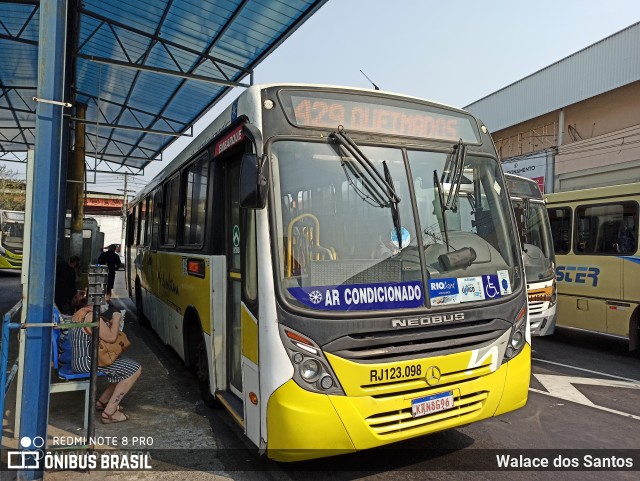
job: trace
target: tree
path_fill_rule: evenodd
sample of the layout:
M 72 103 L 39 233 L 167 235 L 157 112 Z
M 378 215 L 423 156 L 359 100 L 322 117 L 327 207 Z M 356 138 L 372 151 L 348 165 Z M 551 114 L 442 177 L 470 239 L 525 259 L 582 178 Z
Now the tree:
M 25 207 L 26 191 L 26 186 L 24 182 L 16 180 L 15 179 L 17 172 L 8 169 L 6 165 L 0 165 L 0 209 L 9 210 L 24 211 Z

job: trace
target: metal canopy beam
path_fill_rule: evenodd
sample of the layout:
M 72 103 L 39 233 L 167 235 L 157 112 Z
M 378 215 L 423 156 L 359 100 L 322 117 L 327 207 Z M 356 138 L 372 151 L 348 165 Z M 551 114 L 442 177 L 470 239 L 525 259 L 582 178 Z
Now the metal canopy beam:
M 109 174 L 118 173 L 118 174 L 122 173 L 125 168 L 127 172 L 123 172 L 127 175 L 144 175 L 144 169 L 138 169 L 134 173 L 133 167 L 121 164 L 118 164 L 118 166 L 116 169 L 102 170 L 96 169 L 92 171 L 96 173 Z M 105 164 L 109 167 L 111 165 Z
M 4 95 L 8 106 L 12 113 L 12 116 L 18 128 L 23 139 L 23 143 L 26 144 L 28 143 L 26 138 L 24 135 L 24 129 L 22 128 L 20 120 L 17 115 L 17 111 L 13 109 L 12 102 L 10 98 L 7 94 L 9 89 L 5 87 L 5 85 L 0 78 L 0 87 L 3 92 L 3 97 Z
M 235 86 L 245 87 L 253 83 L 253 69 L 323 5 L 326 0 L 232 0 L 220 4 L 217 0 L 166 0 L 146 3 L 142 12 L 136 3 L 125 0 L 66 0 L 69 5 L 68 16 L 70 31 L 75 32 L 68 45 L 67 55 L 72 88 L 63 100 L 88 104 L 86 140 L 97 143 L 97 158 L 113 165 L 130 163 L 134 169 L 153 160 L 179 136 L 191 135 L 194 125 Z M 35 120 L 34 87 L 28 84 L 36 84 L 38 24 L 44 11 L 39 0 L 0 0 L 0 45 L 7 60 L 0 67 L 0 78 L 5 88 L 0 90 L 0 132 L 0 150 L 25 149 L 33 144 L 33 124 Z M 96 128 L 104 128 L 95 137 Z
M 205 50 L 204 53 L 176 42 L 170 41 L 161 37 L 157 28 L 155 34 L 149 34 L 149 33 L 101 15 L 81 7 L 79 11 L 83 15 L 93 18 L 101 22 L 97 27 L 79 47 L 76 53 L 79 54 L 83 47 L 103 26 L 108 25 L 110 29 L 121 48 L 124 55 L 131 60 L 132 56 L 129 55 L 125 46 L 120 40 L 116 30 L 112 27 L 117 27 L 145 38 L 151 41 L 146 52 L 134 63 L 139 63 L 144 59 L 148 59 L 148 52 L 157 44 L 161 45 L 171 55 L 169 47 L 196 57 L 195 62 L 206 61 L 210 61 L 226 80 L 230 80 L 219 65 L 223 65 L 250 74 L 251 70 L 244 67 L 210 55 L 211 48 Z M 173 58 L 175 64 L 179 71 L 184 71 L 177 61 Z M 165 13 L 163 18 L 167 18 Z
M 238 6 L 230 18 L 223 27 L 218 35 L 212 39 L 204 51 L 208 53 L 212 51 L 223 34 L 237 17 L 244 8 L 248 1 L 249 0 L 243 0 Z M 186 82 L 185 78 L 176 89 L 170 98 L 156 118 L 150 125 L 154 125 L 164 113 L 172 101 L 184 86 Z M 205 61 L 204 57 L 196 64 L 192 68 L 190 72 L 191 73 L 201 66 Z M 221 98 L 228 93 L 230 86 L 227 86 L 224 92 L 218 97 Z M 253 72 L 244 69 L 246 73 L 250 73 L 251 79 L 251 84 L 253 81 Z
M 0 29 L 0 39 L 8 40 L 29 45 L 35 46 L 39 45 L 37 41 L 32 39 L 22 38 L 23 34 L 34 17 L 39 8 L 40 4 L 39 0 L 23 1 L 18 0 L 18 1 L 15 0 L 10 3 L 32 5 L 34 8 L 27 17 L 17 34 L 13 35 L 10 30 L 0 18 L 0 28 L 7 33 L 2 33 Z
M 248 84 L 199 75 L 184 71 L 180 68 L 176 71 L 157 67 L 153 67 L 132 62 L 126 62 L 113 59 L 82 54 L 78 54 L 77 57 L 98 63 L 149 72 L 178 77 L 190 80 L 194 80 L 234 87 L 249 87 L 251 84 Z
M 156 113 L 146 110 L 128 105 L 129 96 L 128 95 L 124 102 L 117 102 L 112 100 L 100 98 L 96 96 L 76 89 L 75 94 L 87 98 L 94 104 L 100 115 L 106 122 L 110 122 L 104 114 L 101 108 L 101 104 L 109 104 L 120 108 L 120 113 L 112 120 L 117 123 L 125 112 L 129 112 L 136 120 L 139 124 L 140 127 L 144 127 L 136 114 L 145 115 L 151 117 L 155 117 Z M 163 116 L 160 119 L 169 126 L 176 125 L 183 129 L 187 129 L 189 126 L 186 122 L 169 117 Z
M 127 107 L 140 78 L 141 71 L 137 71 L 133 80 L 129 88 L 124 102 L 114 121 L 118 123 L 127 110 Z M 162 28 L 172 5 L 174 0 L 170 0 L 165 7 L 162 17 L 158 23 L 154 35 L 159 36 Z M 105 150 L 112 138 L 114 131 L 112 131 L 105 145 Z M 146 61 L 151 51 L 149 47 L 142 62 Z M 130 111 L 132 115 L 141 126 L 143 125 L 138 119 L 134 112 Z M 96 103 L 99 111 L 101 106 L 97 103 Z M 148 113 L 149 116 L 154 117 L 153 113 Z M 172 125 L 165 120 L 165 123 L 170 126 Z M 183 124 L 183 129 L 187 126 Z M 151 126 L 148 124 L 147 128 Z M 101 159 L 105 157 L 102 155 Z
M 147 133 L 170 136 L 177 137 L 193 137 L 193 132 L 191 128 L 191 133 L 181 133 L 173 131 L 167 131 L 130 126 L 113 124 L 108 123 L 98 122 L 94 120 L 80 119 L 72 116 L 71 120 L 82 123 L 94 125 L 98 127 L 103 127 L 113 129 L 117 129 L 128 130 Z

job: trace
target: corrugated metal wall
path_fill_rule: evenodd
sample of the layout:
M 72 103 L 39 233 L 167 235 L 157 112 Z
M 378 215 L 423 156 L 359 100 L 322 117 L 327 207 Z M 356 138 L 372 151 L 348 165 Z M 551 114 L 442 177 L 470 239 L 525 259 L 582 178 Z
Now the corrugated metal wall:
M 496 131 L 553 111 L 633 82 L 640 80 L 640 22 L 637 23 L 535 73 L 465 107 L 484 122 L 491 131 Z

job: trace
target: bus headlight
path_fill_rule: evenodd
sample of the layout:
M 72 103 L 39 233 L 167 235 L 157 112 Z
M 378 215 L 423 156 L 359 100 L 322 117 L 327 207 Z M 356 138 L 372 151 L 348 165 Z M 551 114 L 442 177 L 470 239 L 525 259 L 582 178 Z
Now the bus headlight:
M 287 327 L 280 325 L 280 332 L 281 338 L 292 362 L 294 370 L 293 379 L 299 386 L 306 390 L 325 394 L 340 395 L 345 395 L 327 360 L 319 346 L 314 342 L 305 336 Z
M 549 307 L 551 307 L 555 305 L 557 301 L 557 286 L 555 280 L 552 285 L 552 293 L 550 298 Z
M 314 381 L 318 376 L 321 370 L 319 363 L 313 359 L 308 359 L 302 363 L 299 369 L 302 378 L 309 382 Z
M 522 346 L 524 342 L 524 336 L 521 331 L 516 331 L 511 338 L 510 345 L 511 348 L 515 351 L 519 351 Z
M 527 304 L 524 305 L 516 317 L 510 338 L 506 350 L 504 360 L 505 362 L 513 358 L 522 351 L 526 341 L 527 309 Z

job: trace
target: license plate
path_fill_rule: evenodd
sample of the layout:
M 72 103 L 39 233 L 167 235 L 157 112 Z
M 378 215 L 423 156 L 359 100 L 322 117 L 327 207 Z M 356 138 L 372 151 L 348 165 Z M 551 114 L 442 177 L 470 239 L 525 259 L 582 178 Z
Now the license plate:
M 450 409 L 454 407 L 454 398 L 453 391 L 448 391 L 412 400 L 412 416 L 414 418 L 428 415 Z

